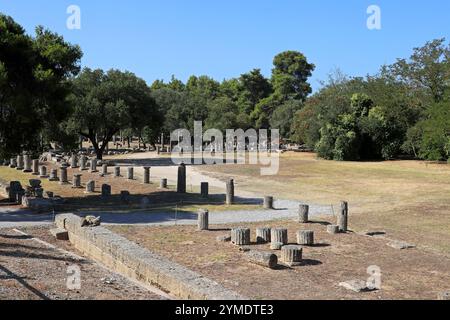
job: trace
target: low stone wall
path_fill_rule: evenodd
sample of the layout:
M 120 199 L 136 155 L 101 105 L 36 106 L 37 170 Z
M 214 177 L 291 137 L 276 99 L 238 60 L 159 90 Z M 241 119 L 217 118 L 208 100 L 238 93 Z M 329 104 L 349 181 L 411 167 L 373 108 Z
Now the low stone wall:
M 203 300 L 240 300 L 246 298 L 197 273 L 151 252 L 103 227 L 81 227 L 81 218 L 72 214 L 63 214 L 56 217 L 56 225 L 60 228 L 67 230 L 69 234 L 69 240 L 77 249 L 115 271 L 144 283 L 156 286 L 172 295 L 182 299 Z
M 9 198 L 10 194 L 9 191 L 9 184 L 7 184 L 2 181 L 0 181 L 0 196 L 4 198 Z

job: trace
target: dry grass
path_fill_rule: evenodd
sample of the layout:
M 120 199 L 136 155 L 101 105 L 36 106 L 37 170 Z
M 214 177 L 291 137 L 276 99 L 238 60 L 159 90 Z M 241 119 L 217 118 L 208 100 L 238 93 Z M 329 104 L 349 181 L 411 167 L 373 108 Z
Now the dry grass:
M 238 165 L 206 166 L 201 168 L 201 172 L 223 179 L 228 176 L 234 177 L 239 188 L 263 194 L 269 193 L 280 198 L 296 199 L 313 203 L 338 205 L 341 200 L 350 201 L 351 227 L 358 231 L 368 229 L 383 229 L 403 239 L 414 242 L 425 248 L 450 254 L 450 166 L 446 164 L 436 164 L 419 161 L 353 162 L 340 162 L 320 160 L 312 153 L 286 153 L 281 156 L 279 174 L 274 176 L 260 176 L 258 166 L 246 165 Z

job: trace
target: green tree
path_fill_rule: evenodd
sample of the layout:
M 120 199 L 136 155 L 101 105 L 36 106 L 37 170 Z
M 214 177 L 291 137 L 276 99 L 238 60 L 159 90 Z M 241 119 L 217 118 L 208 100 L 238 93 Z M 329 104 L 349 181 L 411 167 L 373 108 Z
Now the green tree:
M 157 127 L 161 121 L 158 108 L 145 81 L 128 72 L 123 72 L 115 70 L 111 70 L 105 73 L 101 70 L 84 69 L 82 73 L 73 81 L 74 91 L 71 100 L 74 109 L 69 122 L 69 127 L 72 131 L 90 140 L 93 145 L 98 159 L 101 159 L 108 143 L 121 129 L 130 129 L 140 132 L 146 127 Z

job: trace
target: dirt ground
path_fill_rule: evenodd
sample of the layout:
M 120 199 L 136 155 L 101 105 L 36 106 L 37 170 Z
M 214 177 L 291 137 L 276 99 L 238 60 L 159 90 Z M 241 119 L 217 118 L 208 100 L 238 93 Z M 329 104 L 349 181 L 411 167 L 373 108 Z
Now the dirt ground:
M 0 300 L 113 300 L 124 299 L 139 300 L 143 299 L 147 300 L 164 299 L 159 295 L 151 292 L 118 275 L 113 273 L 93 262 L 78 256 L 72 256 L 49 247 L 11 229 L 0 229 Z M 68 268 L 75 265 L 81 269 L 81 288 L 73 290 L 67 289 Z M 48 227 L 20 229 L 26 233 L 42 240 L 56 244 L 56 241 L 50 236 Z M 70 244 L 63 242 L 57 242 L 58 247 L 64 246 L 71 251 Z
M 169 227 L 109 226 L 110 229 L 151 250 L 173 260 L 217 281 L 230 289 L 235 290 L 253 299 L 363 299 L 436 299 L 439 292 L 450 290 L 450 259 L 439 254 L 416 249 L 400 250 L 387 246 L 391 235 L 387 234 L 379 238 L 365 236 L 354 233 L 335 235 L 326 234 L 327 219 L 304 225 L 289 221 L 282 221 L 260 224 L 246 224 L 251 227 L 253 242 L 256 227 L 287 227 L 289 231 L 289 239 L 291 243 L 296 243 L 295 232 L 302 229 L 315 231 L 316 245 L 312 247 L 303 247 L 304 262 L 302 266 L 290 268 L 283 267 L 273 270 L 248 263 L 240 249 L 229 243 L 220 243 L 215 240 L 217 236 L 229 234 L 229 228 L 234 226 L 212 226 L 212 231 L 198 232 L 196 228 L 187 226 Z M 380 267 L 382 274 L 382 290 L 358 294 L 338 286 L 340 282 L 357 279 L 366 281 L 368 277 L 367 268 L 373 265 Z M 250 247 L 255 250 L 271 251 L 269 245 L 258 245 L 254 244 Z M 280 259 L 280 251 L 272 251 L 277 254 Z

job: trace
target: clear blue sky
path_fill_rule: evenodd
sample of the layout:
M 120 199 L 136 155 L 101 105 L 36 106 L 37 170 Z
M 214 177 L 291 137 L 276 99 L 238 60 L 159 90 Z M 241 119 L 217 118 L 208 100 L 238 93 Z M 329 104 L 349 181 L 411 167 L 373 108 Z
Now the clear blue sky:
M 89 0 L 0 0 L 0 11 L 11 16 L 33 34 L 35 26 L 41 24 L 61 34 L 69 41 L 80 45 L 84 53 L 82 65 L 94 68 L 130 70 L 151 83 L 156 79 L 169 80 L 172 74 L 184 81 L 191 75 L 207 74 L 218 80 L 235 77 L 254 68 L 260 68 L 266 76 L 270 76 L 273 56 L 284 50 L 297 50 L 302 52 L 318 67 L 310 81 L 317 90 L 319 80 L 324 80 L 329 72 L 338 66 L 346 74 L 356 76 L 376 73 L 381 64 L 394 62 L 396 58 L 409 56 L 413 47 L 419 46 L 434 38 L 445 37 L 450 41 L 450 25 L 449 20 L 450 4 L 448 0 L 409 1 L 403 0 L 241 0 Z M 382 11 L 382 30 L 372 32 L 366 28 L 367 7 L 372 4 L 378 5 Z M 73 3 L 81 8 L 81 30 L 70 30 L 66 29 L 67 7 Z

